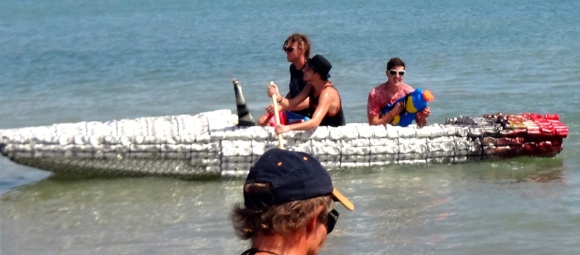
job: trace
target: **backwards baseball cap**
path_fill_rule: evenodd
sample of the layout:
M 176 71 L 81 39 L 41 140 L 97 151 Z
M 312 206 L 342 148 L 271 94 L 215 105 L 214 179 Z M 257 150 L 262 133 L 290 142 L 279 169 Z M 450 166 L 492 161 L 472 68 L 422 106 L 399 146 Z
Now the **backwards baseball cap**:
M 260 194 L 255 194 L 244 189 L 244 204 L 246 208 L 251 208 L 258 209 L 267 206 L 277 205 L 292 201 L 303 200 L 325 195 L 331 195 L 335 201 L 337 201 L 344 205 L 348 210 L 354 210 L 354 205 L 343 195 L 338 190 L 333 187 L 332 181 L 327 171 L 320 163 L 320 162 L 307 153 L 283 150 L 278 148 L 274 148 L 265 152 L 251 168 L 245 182 L 245 185 L 255 183 L 266 183 L 272 186 L 268 195 Z

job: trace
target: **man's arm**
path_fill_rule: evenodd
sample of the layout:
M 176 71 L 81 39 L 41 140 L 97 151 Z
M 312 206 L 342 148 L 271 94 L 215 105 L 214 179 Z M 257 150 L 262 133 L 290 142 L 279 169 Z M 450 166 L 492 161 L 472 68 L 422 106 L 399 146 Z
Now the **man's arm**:
M 397 115 L 402 111 L 402 104 L 398 104 L 389 112 L 381 117 L 379 117 L 381 112 L 381 108 L 385 106 L 378 104 L 375 93 L 375 89 L 372 89 L 369 93 L 367 103 L 367 117 L 369 125 L 383 125 L 391 122 L 395 117 Z
M 340 98 L 338 92 L 334 89 L 324 89 L 319 97 L 319 103 L 316 109 L 311 118 L 307 121 L 302 122 L 289 125 L 280 125 L 276 127 L 276 131 L 278 134 L 287 132 L 291 130 L 307 130 L 315 128 L 319 126 L 322 120 L 327 114 L 333 102 L 340 102 Z
M 380 117 L 377 115 L 370 113 L 367 114 L 369 125 L 384 125 L 391 122 L 395 117 L 396 116 L 400 114 L 400 113 L 403 109 L 403 107 L 402 103 L 397 103 L 397 104 L 392 110 Z
M 278 103 L 285 109 L 290 111 L 299 110 L 298 107 L 302 105 L 302 104 L 308 97 L 311 88 L 313 87 L 309 84 L 295 97 L 290 99 L 286 97 L 283 97 L 278 99 Z
M 415 121 L 419 127 L 427 126 L 428 118 L 429 117 L 431 112 L 429 107 L 428 107 L 423 110 L 416 113 L 416 117 Z
M 380 125 L 384 123 L 381 123 L 381 120 L 378 115 L 371 114 L 367 114 L 368 121 L 369 125 Z
M 308 97 L 304 100 L 298 105 L 292 110 L 295 111 L 296 111 L 305 109 L 309 107 L 309 97 Z
M 367 115 L 368 123 L 371 125 L 381 125 L 380 121 L 379 114 L 377 114 L 377 106 L 375 102 L 374 93 L 375 88 L 374 90 L 373 88 L 369 93 L 367 101 Z M 380 108 L 378 108 L 378 113 L 380 113 Z
M 289 110 L 296 111 L 305 109 L 309 107 L 309 97 L 307 97 L 307 98 L 297 105 L 294 109 L 291 109 Z M 288 93 L 285 97 L 285 98 L 290 99 L 290 92 L 288 92 Z

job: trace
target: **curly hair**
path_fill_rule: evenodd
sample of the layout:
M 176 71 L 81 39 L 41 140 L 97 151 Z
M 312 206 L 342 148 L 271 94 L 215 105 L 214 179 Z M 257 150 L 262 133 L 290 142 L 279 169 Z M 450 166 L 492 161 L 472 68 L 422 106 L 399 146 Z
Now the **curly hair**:
M 292 43 L 296 42 L 297 43 L 299 48 L 303 49 L 304 55 L 306 58 L 310 57 L 311 47 L 309 38 L 304 34 L 296 33 L 294 33 L 288 37 L 285 41 L 283 45 L 283 47 L 285 47 Z
M 231 218 L 234 229 L 237 235 L 244 240 L 250 239 L 260 232 L 267 235 L 274 234 L 286 235 L 294 232 L 307 224 L 312 218 L 317 211 L 317 208 L 322 205 L 324 208 L 324 212 L 332 211 L 333 201 L 329 193 L 328 195 L 316 197 L 304 200 L 292 201 L 278 205 L 266 206 L 262 209 L 255 209 L 245 208 L 241 203 L 237 203 L 232 210 Z M 245 187 L 247 192 L 264 192 L 269 190 L 269 185 L 265 185 L 260 183 L 249 184 Z M 317 220 L 322 223 L 326 223 L 328 215 L 325 213 L 320 213 Z

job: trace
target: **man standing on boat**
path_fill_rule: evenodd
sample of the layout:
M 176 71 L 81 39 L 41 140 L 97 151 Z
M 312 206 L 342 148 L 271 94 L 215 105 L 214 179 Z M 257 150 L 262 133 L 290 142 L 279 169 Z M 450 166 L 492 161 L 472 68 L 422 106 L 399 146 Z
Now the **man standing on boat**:
M 280 125 L 276 126 L 275 130 L 278 135 L 293 130 L 307 130 L 315 128 L 319 126 L 341 126 L 345 125 L 345 119 L 339 92 L 329 80 L 330 76 L 329 72 L 332 67 L 331 63 L 321 55 L 316 54 L 312 59 L 307 61 L 307 65 L 303 68 L 304 79 L 308 84 L 297 96 L 291 99 L 281 97 L 278 88 L 275 84 L 270 84 L 267 91 L 268 97 L 272 97 L 272 95 L 276 95 L 280 105 L 286 109 L 291 110 L 297 109 L 304 102 L 308 99 L 308 110 L 311 115 L 310 119 L 306 121 L 288 125 Z
M 290 74 L 289 91 L 285 98 L 291 99 L 295 97 L 305 88 L 307 83 L 303 78 L 303 68 L 305 67 L 310 55 L 311 49 L 310 41 L 306 35 L 297 33 L 294 33 L 288 37 L 284 43 L 282 48 L 286 55 L 287 61 L 292 63 L 289 68 Z M 266 109 L 266 113 L 259 118 L 257 124 L 263 126 L 270 124 L 271 126 L 275 126 L 274 108 L 271 103 Z M 296 107 L 293 112 L 300 116 L 310 117 L 309 113 L 306 109 L 308 105 L 309 100 L 307 99 Z M 279 107 L 278 111 L 283 112 L 283 108 Z M 287 114 L 281 114 L 284 116 Z
M 290 151 L 275 148 L 266 151 L 250 169 L 243 188 L 244 203 L 235 205 L 232 211 L 231 217 L 234 229 L 237 235 L 244 240 L 251 239 L 251 248 L 242 253 L 242 255 L 261 255 L 265 254 L 290 255 L 314 255 L 319 253 L 327 237 L 332 231 L 338 219 L 339 213 L 334 207 L 334 201 L 338 201 L 350 210 L 354 210 L 354 205 L 333 186 L 332 181 L 326 169 L 313 157 L 307 153 Z
M 386 71 L 387 81 L 372 89 L 369 94 L 367 104 L 367 111 L 368 123 L 371 125 L 384 125 L 391 122 L 395 117 L 403 112 L 404 107 L 403 103 L 397 103 L 387 114 L 381 115 L 381 110 L 389 104 L 392 104 L 400 98 L 405 96 L 415 89 L 403 82 L 403 78 L 405 74 L 405 63 L 400 58 L 396 57 L 388 60 Z M 415 121 L 419 127 L 427 126 L 427 121 L 430 114 L 430 110 L 428 107 L 423 110 L 416 113 L 416 117 Z

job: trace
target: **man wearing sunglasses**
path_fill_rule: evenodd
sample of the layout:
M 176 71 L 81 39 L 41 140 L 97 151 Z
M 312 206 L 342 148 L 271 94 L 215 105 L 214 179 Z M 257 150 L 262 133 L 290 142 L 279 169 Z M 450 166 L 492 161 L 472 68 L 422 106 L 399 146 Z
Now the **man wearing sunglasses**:
M 305 66 L 310 55 L 311 47 L 308 37 L 304 34 L 294 33 L 287 38 L 284 43 L 282 49 L 285 52 L 287 61 L 292 63 L 289 68 L 290 74 L 289 91 L 286 95 L 286 98 L 290 99 L 296 97 L 305 87 L 307 83 L 304 80 L 302 71 Z M 276 123 L 274 117 L 274 108 L 271 103 L 266 109 L 266 113 L 259 118 L 257 124 L 263 126 L 270 125 L 274 127 Z M 304 109 L 308 108 L 308 99 L 296 107 L 291 111 L 299 116 L 310 117 L 308 111 Z M 278 110 L 284 112 L 282 107 L 280 106 Z M 281 123 L 289 123 L 285 120 L 282 120 Z M 281 116 L 286 116 L 286 114 L 282 114 Z
M 354 210 L 354 205 L 337 190 L 333 186 L 332 181 L 327 171 L 317 160 L 307 153 L 290 151 L 274 148 L 265 152 L 250 169 L 243 188 L 244 204 L 236 204 L 233 209 L 231 217 L 236 234 L 244 240 L 251 239 L 251 247 L 241 255 L 286 254 L 314 255 L 319 253 L 329 233 L 331 233 L 338 219 L 339 212 L 333 208 L 334 201 L 338 201 L 350 210 Z
M 400 58 L 396 57 L 388 60 L 386 72 L 387 81 L 372 89 L 369 94 L 367 104 L 367 114 L 369 125 L 384 125 L 391 122 L 394 118 L 402 112 L 404 107 L 402 103 L 396 104 L 392 110 L 381 116 L 381 109 L 387 105 L 392 104 L 400 98 L 415 90 L 410 86 L 402 82 L 406 72 L 405 69 L 405 63 Z M 427 106 L 424 110 L 417 112 L 415 121 L 419 127 L 427 126 L 427 120 L 430 114 L 430 110 Z

